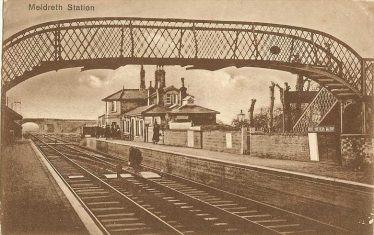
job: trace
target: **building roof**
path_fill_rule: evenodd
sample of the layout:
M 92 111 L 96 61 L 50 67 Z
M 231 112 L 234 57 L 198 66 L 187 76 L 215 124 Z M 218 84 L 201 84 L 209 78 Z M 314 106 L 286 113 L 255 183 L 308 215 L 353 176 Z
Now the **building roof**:
M 187 94 L 186 97 L 185 97 L 181 100 L 187 100 L 193 98 L 191 99 L 195 99 L 194 96 L 190 95 Z
M 170 86 L 163 88 L 165 92 L 167 91 L 174 90 L 178 91 L 180 90 L 175 87 L 176 86 L 171 85 Z
M 158 105 L 153 104 L 151 105 L 145 106 L 141 106 L 133 109 L 125 113 L 124 116 L 137 116 L 145 114 L 165 114 L 171 109 L 169 109 L 166 107 Z
M 144 111 L 146 111 L 156 105 L 154 105 L 153 103 L 153 105 L 141 106 L 135 108 L 125 113 L 124 112 L 124 116 L 137 116 L 142 115 Z
M 5 105 L 1 107 L 5 108 L 2 110 L 5 114 L 7 116 L 11 118 L 9 119 L 16 120 L 22 120 L 23 117 L 21 115 L 10 108 L 7 106 Z
M 147 97 L 147 90 L 143 89 L 122 89 L 102 99 L 102 101 L 111 101 L 120 100 L 139 99 L 146 99 Z
M 176 86 L 170 85 L 170 86 L 163 88 L 164 93 L 165 92 L 173 90 L 178 91 L 180 90 L 175 87 Z M 149 97 L 155 97 L 157 95 L 157 91 L 158 90 L 154 89 L 153 93 L 150 94 Z
M 165 114 L 170 111 L 170 109 L 166 107 L 157 105 L 154 106 L 150 108 L 151 109 L 145 111 L 144 114 Z
M 219 114 L 219 112 L 214 110 L 210 109 L 194 104 L 185 104 L 185 105 L 178 107 L 180 108 L 174 109 L 169 113 L 176 114 L 206 114 L 210 113 L 215 114 Z

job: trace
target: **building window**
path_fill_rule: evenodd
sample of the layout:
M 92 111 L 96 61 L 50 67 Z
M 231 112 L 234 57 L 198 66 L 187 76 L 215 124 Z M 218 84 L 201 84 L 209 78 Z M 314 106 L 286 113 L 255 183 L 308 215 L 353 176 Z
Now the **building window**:
M 166 101 L 167 104 L 171 104 L 171 94 L 167 94 Z
M 166 103 L 169 104 L 173 104 L 177 103 L 177 95 L 173 94 L 167 94 L 166 99 Z
M 126 122 L 126 132 L 130 132 L 130 122 L 128 119 Z
M 112 101 L 111 104 L 111 110 L 112 112 L 116 112 L 117 110 L 116 101 Z

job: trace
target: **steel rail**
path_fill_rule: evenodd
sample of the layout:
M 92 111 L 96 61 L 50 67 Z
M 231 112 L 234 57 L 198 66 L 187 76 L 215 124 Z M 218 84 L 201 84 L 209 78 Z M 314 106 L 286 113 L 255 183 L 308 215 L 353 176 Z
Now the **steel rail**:
M 338 231 L 345 234 L 351 232 L 344 228 L 335 226 L 297 213 L 274 206 L 255 200 L 251 199 L 213 187 L 196 182 L 160 171 L 151 167 L 145 167 L 151 169 L 156 172 L 163 175 L 167 175 L 172 178 L 182 180 L 192 184 L 201 186 L 228 196 L 233 196 L 242 200 L 255 203 L 261 206 L 267 210 L 273 210 L 279 212 L 284 215 L 293 216 L 301 220 L 305 223 L 313 223 L 319 226 L 325 227 L 334 231 Z M 232 215 L 241 219 L 243 218 L 228 211 L 210 204 L 199 199 L 190 196 L 184 193 L 169 187 L 166 187 L 167 189 L 175 193 L 198 201 L 202 205 L 208 206 L 212 206 L 221 211 Z M 76 149 L 70 146 L 65 146 L 68 148 L 87 155 L 93 157 L 92 161 L 96 161 L 93 159 L 96 159 L 102 163 L 105 163 L 113 167 L 117 166 L 109 161 L 117 161 L 121 159 L 111 156 L 107 161 L 88 154 L 78 149 Z M 165 188 L 165 186 L 152 180 L 140 179 L 159 187 L 163 187 Z M 266 226 L 256 223 L 258 225 L 266 228 Z M 132 173 L 134 172 L 124 170 L 128 173 Z M 244 220 L 248 222 L 247 218 Z M 273 232 L 277 232 L 275 229 Z M 91 150 L 86 149 L 90 152 Z M 109 156 L 109 154 L 105 154 Z M 76 146 L 81 147 L 82 146 Z
M 166 222 L 133 200 L 113 187 L 109 184 L 96 176 L 93 174 L 88 170 L 79 164 L 75 162 L 68 157 L 63 153 L 52 146 L 39 139 L 35 136 L 32 136 L 37 139 L 47 146 L 52 149 L 59 154 L 66 160 L 84 172 L 93 179 L 101 184 L 111 191 L 115 193 L 125 200 L 133 205 L 150 218 L 158 222 L 167 231 L 177 234 L 184 234 L 176 228 Z M 84 209 L 88 208 L 86 205 Z M 97 217 L 96 220 L 98 221 Z M 102 224 L 100 223 L 103 226 Z

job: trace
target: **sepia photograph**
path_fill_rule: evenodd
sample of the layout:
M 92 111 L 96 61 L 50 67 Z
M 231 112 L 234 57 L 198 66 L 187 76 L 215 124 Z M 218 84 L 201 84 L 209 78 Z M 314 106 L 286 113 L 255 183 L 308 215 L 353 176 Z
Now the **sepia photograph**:
M 374 235 L 374 211 L 374 0 L 70 0 L 3 0 L 2 19 L 1 79 L 0 235 L 127 234 L 199 234 Z

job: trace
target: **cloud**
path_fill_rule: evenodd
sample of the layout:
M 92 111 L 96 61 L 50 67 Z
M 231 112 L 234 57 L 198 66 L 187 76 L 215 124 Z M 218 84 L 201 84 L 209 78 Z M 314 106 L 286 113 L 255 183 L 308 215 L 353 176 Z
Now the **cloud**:
M 79 83 L 90 87 L 91 88 L 102 88 L 106 85 L 109 84 L 109 79 L 108 81 L 107 77 L 101 77 L 96 75 L 90 74 L 85 74 L 81 76 L 80 76 L 78 80 L 79 80 Z

